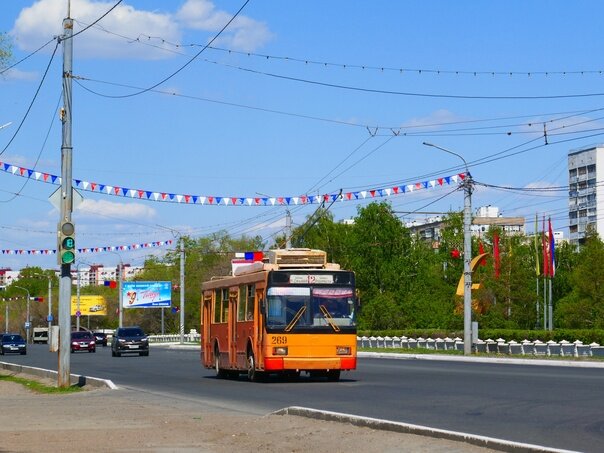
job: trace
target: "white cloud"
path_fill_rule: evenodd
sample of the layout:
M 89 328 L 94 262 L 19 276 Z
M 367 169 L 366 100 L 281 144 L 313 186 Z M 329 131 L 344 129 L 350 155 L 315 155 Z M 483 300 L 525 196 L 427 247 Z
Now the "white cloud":
M 169 14 L 137 10 L 131 6 L 120 4 L 97 24 L 112 32 L 107 33 L 94 26 L 80 35 L 74 43 L 74 51 L 79 57 L 110 58 L 133 58 L 150 59 L 166 58 L 172 55 L 155 47 L 130 44 L 123 38 L 115 35 L 137 38 L 142 35 L 147 36 L 159 36 L 168 42 L 180 42 L 180 30 Z M 26 51 L 33 51 L 53 36 L 62 34 L 62 21 L 66 14 L 67 1 L 62 0 L 39 0 L 33 5 L 22 10 L 11 32 L 18 47 Z M 104 14 L 113 6 L 115 2 L 97 2 L 89 0 L 71 0 L 71 17 L 75 19 L 74 34 Z M 152 43 L 156 46 L 162 47 L 160 40 Z
M 427 116 L 424 117 L 412 118 L 399 126 L 404 129 L 411 128 L 421 128 L 424 130 L 434 129 L 440 127 L 444 124 L 457 122 L 466 119 L 455 115 L 455 114 L 445 109 L 439 109 Z
M 21 80 L 30 81 L 39 79 L 40 75 L 38 72 L 32 71 L 23 71 L 17 68 L 13 68 L 8 70 L 0 76 L 0 81 Z
M 156 210 L 144 204 L 128 203 L 120 203 L 103 200 L 98 200 L 84 199 L 81 205 L 76 209 L 81 215 L 92 216 L 98 216 L 109 219 L 113 218 L 126 219 L 135 219 L 139 220 L 150 219 L 156 216 Z
M 176 50 L 172 44 L 180 44 L 183 29 L 188 28 L 216 34 L 230 19 L 233 13 L 216 9 L 214 4 L 207 0 L 187 0 L 176 13 L 165 13 L 141 10 L 125 4 L 120 4 L 98 23 L 74 39 L 74 52 L 77 57 L 117 59 L 130 58 L 153 60 L 174 57 Z M 31 6 L 22 9 L 11 31 L 15 44 L 24 51 L 32 51 L 51 38 L 62 34 L 62 22 L 67 13 L 67 2 L 63 0 L 39 0 Z M 272 36 L 266 24 L 241 15 L 236 18 L 220 37 L 220 43 L 235 50 L 252 51 L 267 42 Z M 88 0 L 71 0 L 71 16 L 74 20 L 74 34 L 103 16 L 115 3 Z M 48 52 L 53 47 L 47 46 Z
M 271 39 L 272 35 L 266 24 L 255 20 L 243 15 L 239 15 L 229 26 L 223 33 L 217 41 L 222 45 L 226 46 L 234 50 L 249 51 L 253 51 L 264 44 Z M 208 0 L 187 0 L 177 13 L 176 17 L 185 27 L 200 30 L 211 32 L 218 32 L 231 19 L 233 12 L 229 12 L 216 10 L 214 3 Z

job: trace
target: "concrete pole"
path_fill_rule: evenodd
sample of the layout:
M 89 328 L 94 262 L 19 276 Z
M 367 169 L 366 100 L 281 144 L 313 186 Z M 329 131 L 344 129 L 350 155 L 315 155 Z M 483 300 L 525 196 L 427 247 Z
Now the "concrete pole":
M 63 43 L 63 95 L 64 105 L 61 117 L 62 123 L 61 174 L 61 189 L 60 222 L 71 222 L 71 215 L 73 207 L 72 198 L 72 93 L 73 21 L 69 16 L 63 20 L 64 35 L 59 38 Z M 64 388 L 70 386 L 70 348 L 71 326 L 71 297 L 72 285 L 70 264 L 60 264 L 59 297 L 59 327 L 58 378 L 58 387 Z
M 471 299 L 472 279 L 471 262 L 472 258 L 471 239 L 471 223 L 472 209 L 471 198 L 473 187 L 473 183 L 466 160 L 460 154 L 434 144 L 423 142 L 424 145 L 436 148 L 458 157 L 462 160 L 465 168 L 465 177 L 462 185 L 464 189 L 464 291 L 464 355 L 471 355 L 472 349 L 472 308 Z
M 118 277 L 119 287 L 118 291 L 119 291 L 118 297 L 119 309 L 119 328 L 123 327 L 123 293 L 122 289 L 123 283 L 123 263 L 120 256 L 120 262 L 118 265 L 118 273 L 119 273 Z
M 51 347 L 52 343 L 51 338 L 52 324 L 51 320 L 52 312 L 52 277 L 48 275 L 48 315 L 47 319 L 48 325 L 48 333 L 47 335 L 49 348 Z
M 286 213 L 286 226 L 285 230 L 286 238 L 286 248 L 289 249 L 291 248 L 292 224 L 291 214 L 289 210 L 287 210 Z
M 471 259 L 472 259 L 471 238 L 471 215 L 472 209 L 471 204 L 472 184 L 472 180 L 466 166 L 466 177 L 464 181 L 464 355 L 470 355 L 472 351 L 472 333 L 471 329 L 472 319 L 472 298 L 471 294 L 472 284 Z
M 180 344 L 184 344 L 185 320 L 185 256 L 184 239 L 181 235 L 180 240 Z
M 30 316 L 30 294 L 28 289 L 22 287 L 16 286 L 14 286 L 15 288 L 20 289 L 25 291 L 27 295 L 26 310 L 26 324 L 25 328 L 26 332 L 26 343 L 30 345 L 30 333 L 31 329 Z
M 76 331 L 80 331 L 80 274 L 79 263 L 76 268 L 77 274 L 77 282 L 76 313 Z

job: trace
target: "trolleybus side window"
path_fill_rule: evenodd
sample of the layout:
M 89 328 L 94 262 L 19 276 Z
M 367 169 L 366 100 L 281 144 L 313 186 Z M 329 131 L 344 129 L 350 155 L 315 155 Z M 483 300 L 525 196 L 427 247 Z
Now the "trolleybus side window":
M 249 321 L 253 320 L 254 311 L 255 295 L 255 285 L 251 284 L 252 285 L 240 285 L 239 290 L 238 308 L 238 312 L 237 321 Z
M 227 322 L 228 310 L 228 288 L 221 289 L 215 289 L 214 310 L 214 323 L 222 323 Z

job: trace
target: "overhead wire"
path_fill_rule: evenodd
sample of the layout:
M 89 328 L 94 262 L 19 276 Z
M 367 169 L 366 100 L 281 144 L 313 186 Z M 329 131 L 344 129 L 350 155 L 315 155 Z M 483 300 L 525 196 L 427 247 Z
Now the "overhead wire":
M 486 70 L 472 70 L 423 68 L 379 66 L 364 64 L 338 63 L 305 58 L 263 54 L 247 51 L 241 51 L 212 46 L 206 46 L 211 50 L 225 53 L 257 58 L 263 61 L 275 60 L 289 62 L 301 63 L 305 65 L 313 65 L 324 68 L 333 67 L 347 69 L 373 70 L 381 73 L 388 72 L 395 72 L 401 74 L 407 73 L 445 75 L 466 75 L 477 76 L 481 75 L 496 76 L 524 76 L 529 77 L 533 76 L 574 75 L 604 75 L 604 70 L 593 69 L 589 70 L 516 71 Z M 135 38 L 119 34 L 103 27 L 97 26 L 107 33 L 127 40 L 129 44 L 137 43 L 167 51 L 172 51 L 164 47 L 150 43 L 153 40 L 158 41 L 162 44 L 171 46 L 176 49 L 185 48 L 202 47 L 204 44 L 192 43 L 181 44 L 169 41 L 164 38 L 141 33 Z M 146 38 L 146 42 L 140 38 Z
M 588 93 L 559 94 L 553 95 L 503 95 L 499 96 L 493 95 L 468 95 L 437 93 L 415 92 L 379 89 L 325 82 L 273 73 L 218 62 L 205 59 L 206 62 L 258 75 L 289 81 L 324 87 L 350 91 L 389 95 L 410 97 L 433 98 L 476 100 L 544 100 L 569 99 L 599 97 L 604 96 L 604 92 Z
M 58 38 L 54 37 L 41 46 L 27 55 L 8 67 L 1 70 L 0 71 L 0 75 L 1 75 L 25 61 L 47 46 L 52 42 Z
M 183 65 L 179 68 L 158 82 L 149 87 L 136 92 L 123 95 L 105 95 L 105 97 L 114 98 L 127 98 L 139 95 L 148 92 L 161 85 L 175 76 L 191 64 L 195 60 L 197 59 L 200 54 L 206 50 L 209 45 L 214 42 L 235 19 L 251 0 L 246 0 L 239 9 L 217 33 L 213 37 L 206 45 Z
M 51 120 L 41 147 L 37 155 L 34 163 L 31 169 L 35 170 L 40 159 L 42 152 L 43 152 L 51 132 L 55 119 L 56 112 L 60 103 L 61 97 L 60 95 L 54 110 L 53 109 Z M 23 190 L 26 186 L 30 180 L 28 177 L 23 183 L 20 188 L 13 196 L 8 199 L 4 200 L 0 200 L 0 203 L 7 203 L 13 201 Z
M 42 86 L 45 80 L 51 65 L 54 59 L 59 44 L 57 40 L 55 47 L 49 60 L 43 75 L 40 81 L 33 97 L 15 132 L 0 153 L 0 156 L 5 153 L 16 137 L 21 129 L 31 110 L 36 100 Z

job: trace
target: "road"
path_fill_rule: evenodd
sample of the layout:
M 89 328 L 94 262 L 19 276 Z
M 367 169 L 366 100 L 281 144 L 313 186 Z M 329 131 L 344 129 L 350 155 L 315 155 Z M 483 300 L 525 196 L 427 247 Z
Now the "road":
M 598 453 L 604 444 L 604 410 L 603 369 L 435 361 L 359 358 L 359 370 L 343 374 L 341 382 L 314 381 L 304 378 L 296 382 L 273 380 L 257 384 L 247 382 L 243 376 L 238 380 L 218 380 L 212 371 L 201 368 L 198 350 L 171 349 L 153 345 L 149 357 L 127 356 L 119 358 L 111 357 L 110 349 L 99 347 L 96 353 L 76 353 L 71 356 L 71 373 L 111 379 L 117 386 L 130 387 L 250 413 L 262 414 L 289 406 L 301 406 L 416 424 L 550 447 Z M 47 345 L 32 345 L 27 356 L 7 355 L 0 360 L 56 370 L 57 355 L 49 352 Z

